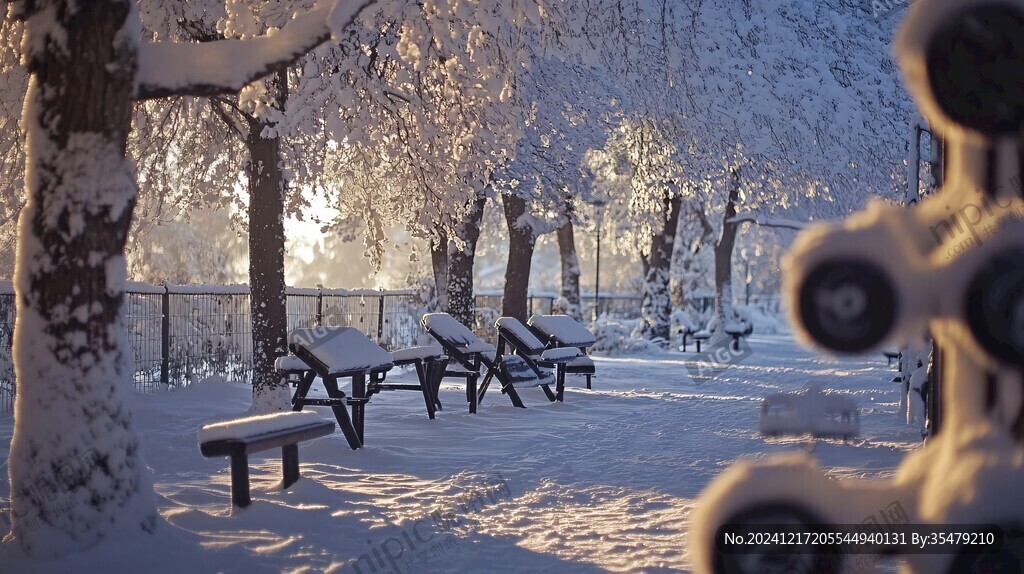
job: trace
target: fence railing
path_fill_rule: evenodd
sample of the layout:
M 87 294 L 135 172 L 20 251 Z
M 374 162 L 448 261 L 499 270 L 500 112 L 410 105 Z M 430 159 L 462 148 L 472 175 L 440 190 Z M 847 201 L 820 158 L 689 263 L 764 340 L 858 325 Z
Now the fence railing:
M 127 288 L 123 319 L 127 330 L 135 368 L 133 382 L 136 390 L 143 392 L 192 384 L 210 376 L 222 376 L 230 380 L 249 380 L 252 373 L 252 350 L 249 290 L 246 285 L 154 285 L 131 282 Z M 353 326 L 388 350 L 422 343 L 426 335 L 420 325 L 420 318 L 426 310 L 419 294 L 413 291 L 352 290 L 319 288 L 287 288 L 287 321 L 289 330 L 315 326 Z M 11 352 L 15 318 L 15 297 L 10 281 L 0 281 L 0 412 L 12 410 L 15 392 L 15 379 Z M 500 315 L 501 294 L 482 292 L 476 296 L 476 324 L 471 327 L 483 338 L 494 341 L 494 319 Z M 640 316 L 640 296 L 601 294 L 598 307 L 601 315 L 617 319 L 631 319 Z M 535 293 L 528 296 L 530 314 L 548 314 L 555 310 L 557 294 Z M 585 293 L 581 298 L 581 316 L 593 317 L 594 297 Z

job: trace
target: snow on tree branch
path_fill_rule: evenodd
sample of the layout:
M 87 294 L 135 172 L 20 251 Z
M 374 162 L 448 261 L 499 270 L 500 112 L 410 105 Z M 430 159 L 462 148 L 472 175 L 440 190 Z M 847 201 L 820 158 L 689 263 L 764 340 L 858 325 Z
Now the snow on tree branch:
M 161 42 L 141 44 L 139 54 L 138 86 L 136 99 L 141 100 L 178 95 L 209 96 L 235 93 L 248 84 L 282 67 L 293 63 L 309 51 L 329 39 L 353 22 L 359 12 L 373 0 L 322 0 L 309 12 L 293 19 L 275 33 L 253 38 L 223 40 L 205 43 Z

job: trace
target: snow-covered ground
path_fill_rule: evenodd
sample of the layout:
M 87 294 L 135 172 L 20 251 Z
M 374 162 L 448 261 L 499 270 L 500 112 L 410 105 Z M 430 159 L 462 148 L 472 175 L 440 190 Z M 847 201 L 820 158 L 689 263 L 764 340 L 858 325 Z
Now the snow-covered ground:
M 179 392 L 137 396 L 136 420 L 146 460 L 152 469 L 163 523 L 155 536 L 130 536 L 110 545 L 56 562 L 24 561 L 8 549 L 0 550 L 3 573 L 130 572 L 504 572 L 687 571 L 687 517 L 704 485 L 738 457 L 755 457 L 808 446 L 805 440 L 763 438 L 756 432 L 761 397 L 815 383 L 848 394 L 861 404 L 862 437 L 851 442 L 819 441 L 813 451 L 833 478 L 890 476 L 905 453 L 921 443 L 898 419 L 898 386 L 889 382 L 894 374 L 880 354 L 831 362 L 797 346 L 787 335 L 751 337 L 752 356 L 707 382 L 691 382 L 684 365 L 691 353 L 667 352 L 634 356 L 596 357 L 598 376 L 591 392 L 581 388 L 583 379 L 571 377 L 564 404 L 549 404 L 539 389 L 520 392 L 529 409 L 514 409 L 501 393 L 489 392 L 477 415 L 468 415 L 460 387 L 446 382 L 440 395 L 446 409 L 428 421 L 418 392 L 390 392 L 375 396 L 367 408 L 366 449 L 351 452 L 340 432 L 300 446 L 303 479 L 286 492 L 275 489 L 281 478 L 279 451 L 251 457 L 253 506 L 231 511 L 227 459 L 203 459 L 197 446 L 196 431 L 205 423 L 242 414 L 250 403 L 250 390 L 243 384 L 207 382 Z M 13 427 L 12 414 L 0 414 L 0 461 L 6 460 Z M 7 508 L 8 484 L 0 481 L 0 507 Z M 414 381 L 412 372 L 398 377 Z

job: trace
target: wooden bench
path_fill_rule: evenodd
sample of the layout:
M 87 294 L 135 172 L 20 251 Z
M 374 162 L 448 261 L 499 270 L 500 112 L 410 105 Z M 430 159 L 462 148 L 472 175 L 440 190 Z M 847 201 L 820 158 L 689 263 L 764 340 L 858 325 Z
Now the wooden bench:
M 231 420 L 204 426 L 199 432 L 200 450 L 204 457 L 210 458 L 226 456 L 230 457 L 232 503 L 243 508 L 251 504 L 249 478 L 248 455 L 278 447 L 282 447 L 283 488 L 288 488 L 299 479 L 298 443 L 334 433 L 335 423 L 323 419 L 315 413 L 286 412 Z
M 884 350 L 886 351 L 882 351 L 883 355 L 887 358 L 887 366 L 891 366 L 894 360 L 899 360 L 901 353 L 898 351 Z

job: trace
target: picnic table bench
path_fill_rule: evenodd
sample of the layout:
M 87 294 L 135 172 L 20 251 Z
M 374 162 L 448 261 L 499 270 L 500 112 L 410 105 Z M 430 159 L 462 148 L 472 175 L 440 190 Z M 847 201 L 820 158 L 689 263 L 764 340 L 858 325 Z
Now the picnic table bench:
M 527 328 L 544 344 L 546 349 L 563 348 L 575 348 L 579 350 L 581 356 L 575 360 L 576 364 L 570 369 L 566 366 L 566 372 L 584 375 L 586 379 L 586 389 L 592 389 L 592 378 L 596 373 L 596 369 L 592 360 L 587 355 L 587 349 L 596 343 L 596 338 L 586 327 L 568 315 L 532 315 L 527 323 Z
M 753 325 L 750 323 L 742 322 L 740 323 L 732 323 L 726 324 L 723 330 L 727 334 L 732 338 L 731 346 L 734 351 L 739 351 L 739 344 L 742 337 L 752 334 L 753 330 Z
M 364 424 L 365 406 L 370 396 L 367 391 L 367 378 L 382 381 L 385 373 L 393 367 L 392 355 L 374 343 L 358 330 L 350 327 L 319 327 L 311 329 L 298 329 L 289 334 L 289 345 L 291 352 L 309 367 L 297 385 L 292 400 L 293 411 L 300 411 L 306 406 L 327 406 L 331 408 L 343 433 L 352 449 L 359 449 L 364 443 Z M 315 377 L 320 377 L 329 398 L 312 398 L 308 395 Z M 347 396 L 339 387 L 338 378 L 351 378 L 351 396 Z M 346 407 L 351 407 L 351 418 Z
M 517 319 L 512 317 L 500 317 L 495 324 L 498 334 L 498 354 L 503 357 L 502 363 L 509 361 L 505 353 L 507 347 L 529 367 L 542 382 L 540 384 L 550 401 L 563 401 L 566 374 L 581 374 L 587 376 L 588 388 L 590 388 L 590 378 L 596 372 L 593 360 L 577 347 L 558 347 L 548 348 L 530 329 Z M 556 389 L 553 394 L 550 389 L 550 383 L 542 380 L 550 378 L 550 372 L 544 372 L 544 368 L 555 370 L 555 381 Z M 484 388 L 487 382 L 485 378 Z
M 448 358 L 439 346 L 431 345 L 408 348 L 389 353 L 356 329 L 348 327 L 320 327 L 293 331 L 290 337 L 290 349 L 296 354 L 278 358 L 274 366 L 297 387 L 292 399 L 293 410 L 300 411 L 306 405 L 331 407 L 351 447 L 355 449 L 364 445 L 365 406 L 373 395 L 382 391 L 405 390 L 421 391 L 429 419 L 434 419 L 440 404 L 437 398 L 437 389 Z M 385 377 L 393 366 L 413 365 L 420 383 L 416 384 L 390 382 Z M 319 375 L 329 398 L 309 398 L 308 394 L 314 380 Z M 351 396 L 347 396 L 338 387 L 338 378 L 352 378 Z M 351 417 L 345 412 L 345 407 L 351 407 Z
M 468 328 L 446 313 L 428 313 L 423 316 L 422 323 L 427 332 L 438 341 L 450 359 L 449 363 L 442 376 L 453 376 L 466 378 L 467 384 L 466 390 L 470 413 L 477 413 L 477 406 L 484 396 L 491 378 L 497 378 L 502 384 L 501 392 L 507 395 L 515 407 L 526 408 L 515 389 L 516 383 L 525 383 L 529 377 L 517 375 L 523 374 L 518 364 L 513 371 L 502 370 L 501 365 L 504 359 L 496 347 L 482 340 Z M 550 398 L 554 396 L 546 386 L 550 381 L 541 381 L 539 375 L 535 375 L 529 383 L 544 386 Z M 478 387 L 477 383 L 481 368 L 485 369 L 483 381 Z M 518 376 L 511 378 L 507 375 L 513 372 Z
M 204 425 L 198 435 L 201 453 L 208 458 L 226 456 L 230 457 L 232 503 L 239 507 L 246 507 L 251 503 L 248 461 L 248 455 L 278 447 L 282 447 L 283 488 L 287 488 L 299 480 L 298 443 L 333 433 L 335 426 L 333 422 L 325 420 L 315 413 L 286 412 L 237 419 Z

